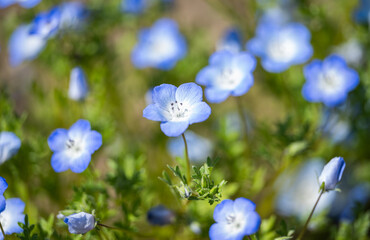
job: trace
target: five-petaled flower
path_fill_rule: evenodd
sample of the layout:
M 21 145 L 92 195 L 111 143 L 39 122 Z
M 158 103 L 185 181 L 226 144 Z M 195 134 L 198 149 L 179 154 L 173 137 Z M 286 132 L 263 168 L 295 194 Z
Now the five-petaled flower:
M 256 64 L 256 60 L 250 54 L 245 52 L 235 53 L 225 50 L 216 52 L 209 58 L 209 65 L 202 69 L 198 74 L 196 78 L 196 83 L 206 86 L 205 95 L 208 101 L 212 103 L 219 103 L 227 99 L 229 95 L 236 96 L 240 96 L 246 93 L 250 89 L 254 82 L 252 72 L 255 68 Z
M 238 198 L 233 201 L 228 199 L 224 200 L 219 204 L 215 208 L 213 216 L 216 223 L 212 225 L 209 231 L 209 235 L 211 240 L 242 240 L 246 236 L 252 235 L 258 231 L 261 222 L 261 218 L 255 210 L 255 204 L 251 201 L 245 198 Z
M 161 121 L 161 129 L 166 136 L 173 137 L 180 136 L 188 127 L 191 124 L 205 121 L 211 115 L 211 109 L 202 99 L 203 92 L 201 87 L 194 83 L 186 83 L 179 86 L 178 88 L 170 84 L 163 84 L 154 88 L 152 95 L 152 103 L 145 108 L 142 115 L 149 120 L 157 121 Z
M 348 93 L 354 89 L 359 83 L 359 76 L 356 71 L 348 67 L 344 59 L 336 55 L 331 55 L 323 61 L 318 60 L 314 60 L 304 68 L 304 74 L 306 81 L 302 89 L 302 94 L 305 99 L 310 102 L 322 102 L 328 107 L 335 107 L 345 102 Z
M 96 221 L 95 222 L 95 217 L 91 214 L 83 212 L 78 213 L 74 214 L 65 217 L 64 222 L 68 225 L 68 229 L 70 233 L 75 234 L 84 234 L 94 229 Z
M 51 159 L 51 164 L 53 168 L 56 172 L 61 172 L 65 171 L 69 169 L 76 173 L 80 173 L 84 171 L 88 166 L 91 160 L 91 156 L 95 151 L 99 149 L 102 144 L 102 137 L 100 133 L 91 129 L 89 121 L 80 119 L 75 123 L 71 126 L 69 130 L 65 129 L 57 129 L 53 132 L 51 134 L 48 139 L 48 144 L 50 148 L 54 153 Z
M 322 184 L 324 183 L 324 190 L 327 191 L 334 190 L 338 182 L 341 180 L 342 176 L 344 170 L 346 165 L 344 159 L 341 157 L 336 157 L 332 159 L 324 166 L 319 178 L 319 183 Z
M 24 223 L 25 218 L 25 214 L 23 213 L 25 208 L 25 204 L 21 199 L 17 198 L 11 198 L 6 200 L 6 206 L 4 211 L 0 213 L 0 221 L 3 227 L 3 229 L 6 235 L 10 235 L 14 233 L 19 233 L 23 232 L 23 230 L 18 224 L 19 222 Z M 0 240 L 1 240 L 5 239 L 1 231 L 0 232 Z
M 6 202 L 4 197 L 3 195 L 8 186 L 7 182 L 6 181 L 3 177 L 0 177 L 0 213 L 4 211 L 6 206 Z

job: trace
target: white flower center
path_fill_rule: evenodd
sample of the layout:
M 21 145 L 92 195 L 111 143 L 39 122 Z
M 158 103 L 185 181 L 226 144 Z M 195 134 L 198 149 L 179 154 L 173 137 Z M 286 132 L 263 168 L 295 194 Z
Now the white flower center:
M 244 219 L 237 215 L 231 214 L 227 216 L 226 217 L 226 223 L 227 221 L 229 231 L 233 233 L 237 233 L 241 231 L 244 226 Z
M 294 41 L 293 41 L 289 38 L 285 36 L 277 36 L 276 38 L 272 39 L 269 43 L 267 47 L 267 53 L 270 58 L 274 61 L 281 62 L 287 62 L 289 61 L 295 56 L 296 52 L 296 45 Z
M 173 121 L 182 121 L 186 120 L 189 116 L 190 113 L 187 107 L 184 103 L 176 101 L 171 103 L 170 102 L 168 111 L 170 114 L 170 120 Z
M 219 76 L 216 80 L 216 84 L 218 88 L 224 89 L 231 90 L 238 86 L 240 83 L 242 78 L 240 73 L 241 72 L 237 70 L 232 68 L 224 68 Z
M 148 55 L 153 59 L 157 61 L 161 61 L 162 59 L 166 59 L 171 57 L 175 54 L 176 50 L 176 44 L 170 36 L 165 36 L 162 35 L 154 37 L 149 41 L 149 48 Z
M 67 152 L 71 155 L 77 156 L 81 154 L 83 147 L 82 149 L 82 144 L 80 144 L 76 141 L 72 139 L 68 139 L 66 142 Z
M 325 71 L 319 75 L 318 86 L 320 90 L 328 94 L 332 94 L 337 92 L 341 90 L 343 86 L 343 81 L 341 76 L 334 70 L 328 70 L 326 71 Z
M 8 216 L 7 216 L 4 212 L 0 213 L 0 223 L 2 224 L 4 231 L 7 231 L 8 227 L 8 219 L 7 221 Z

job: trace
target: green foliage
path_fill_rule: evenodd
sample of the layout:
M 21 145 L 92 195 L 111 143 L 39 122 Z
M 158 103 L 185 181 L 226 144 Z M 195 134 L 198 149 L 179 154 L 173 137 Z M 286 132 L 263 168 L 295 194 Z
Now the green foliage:
M 32 231 L 35 229 L 35 225 L 29 225 L 28 215 L 25 215 L 24 224 L 23 223 L 19 223 L 19 225 L 23 230 L 24 231 L 20 234 L 18 234 L 18 237 L 22 240 L 35 240 L 39 239 L 38 235 L 34 233 L 32 235 Z

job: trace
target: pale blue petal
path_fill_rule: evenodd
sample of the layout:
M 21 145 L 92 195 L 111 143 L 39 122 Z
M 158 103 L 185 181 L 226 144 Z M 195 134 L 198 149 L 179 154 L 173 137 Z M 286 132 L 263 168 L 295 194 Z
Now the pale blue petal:
M 158 109 L 158 107 L 154 104 L 149 104 L 143 111 L 143 117 L 144 117 L 150 120 L 155 121 L 165 121 L 167 120 L 162 114 L 161 115 L 162 111 Z
M 18 1 L 18 4 L 24 8 L 31 8 L 35 6 L 41 2 L 41 0 L 27 0 L 23 1 Z
M 234 203 L 232 200 L 228 199 L 224 200 L 215 207 L 213 215 L 214 220 L 219 223 L 226 222 L 226 215 L 227 217 L 230 213 L 234 213 Z
M 208 119 L 211 113 L 211 109 L 207 103 L 203 102 L 200 102 L 193 105 L 192 104 L 191 114 L 189 118 L 189 124 L 191 124 L 206 121 L 204 120 Z
M 176 100 L 176 93 L 177 87 L 173 86 L 175 85 L 167 84 L 161 84 L 160 86 L 156 86 L 153 90 L 153 94 L 152 97 L 153 103 L 157 105 L 161 108 L 162 108 L 166 109 L 171 102 L 175 102 Z
M 69 164 L 70 160 L 69 156 L 64 152 L 66 151 L 60 151 L 62 152 L 57 152 L 52 155 L 51 161 L 51 165 L 55 172 L 61 172 L 65 171 L 69 169 Z
M 87 169 L 88 166 L 91 160 L 91 154 L 88 152 L 86 151 L 82 153 L 81 154 L 78 158 L 71 159 L 70 164 L 70 166 L 69 166 L 72 172 L 79 173 L 80 173 Z
M 222 66 L 229 64 L 229 59 L 231 59 L 233 55 L 233 53 L 229 51 L 225 50 L 220 50 L 222 51 L 218 51 L 212 54 L 209 59 L 209 65 L 213 65 Z
M 6 207 L 6 201 L 4 196 L 2 195 L 0 195 L 0 213 L 4 211 Z
M 195 82 L 201 85 L 207 86 L 211 85 L 214 80 L 219 76 L 220 72 L 221 71 L 217 68 L 213 66 L 206 66 L 197 74 Z
M 3 177 L 0 177 L 0 194 L 2 195 L 5 191 L 7 189 L 8 185 L 6 181 Z
M 65 150 L 66 146 L 66 142 L 67 142 L 69 138 L 68 135 L 68 130 L 59 128 L 61 129 L 57 129 L 52 132 L 48 139 L 48 143 L 49 147 L 53 152 L 57 151 L 61 151 Z
M 92 131 L 90 131 L 85 137 L 85 150 L 89 152 L 91 154 L 93 153 L 101 147 L 102 143 L 102 135 L 98 132 L 94 130 Z
M 161 123 L 160 127 L 163 133 L 168 136 L 171 137 L 177 137 L 184 133 L 185 132 L 189 125 L 189 123 L 187 122 L 163 122 L 165 123 Z
M 3 8 L 5 8 L 15 3 L 15 0 L 0 0 L 0 9 Z
M 210 240 L 242 240 L 242 238 L 235 238 L 238 236 L 233 235 L 232 236 L 229 230 L 228 232 L 228 226 L 227 228 L 226 224 L 220 223 L 215 223 L 210 227 L 209 234 Z
M 253 75 L 251 74 L 247 74 L 246 76 L 241 82 L 231 93 L 231 95 L 235 96 L 239 96 L 243 95 L 247 92 L 248 92 L 251 87 L 252 87 L 254 82 Z
M 24 220 L 25 216 L 23 212 L 25 208 L 25 204 L 21 199 L 17 198 L 11 198 L 6 200 L 6 208 L 4 212 L 2 213 L 3 217 L 10 216 L 12 217 L 7 217 L 8 222 L 7 220 L 6 228 L 4 225 L 4 230 L 5 234 L 9 235 L 15 233 L 20 233 L 24 230 L 18 225 L 18 222 L 24 223 Z
M 240 198 L 235 199 L 234 204 L 234 211 L 238 213 L 242 212 L 245 213 L 249 212 L 250 211 L 254 211 L 256 207 L 256 205 L 250 200 L 242 197 Z
M 72 125 L 68 131 L 68 135 L 70 139 L 72 139 L 76 141 L 84 139 L 85 135 L 88 134 L 91 129 L 91 127 L 89 121 L 81 119 Z
M 179 86 L 176 91 L 175 97 L 177 101 L 181 103 L 185 102 L 191 106 L 192 105 L 198 102 L 202 101 L 202 97 L 203 93 L 202 88 L 198 85 L 194 83 L 186 83 Z
M 72 69 L 70 76 L 70 81 L 69 85 L 68 94 L 69 98 L 73 100 L 78 101 L 85 99 L 88 93 L 88 87 L 85 74 L 82 68 L 78 67 L 76 67 Z
M 250 54 L 246 52 L 242 52 L 238 54 L 233 58 L 233 64 L 237 67 L 241 69 L 243 69 L 244 72 L 250 72 L 254 70 L 256 66 L 257 62 L 255 58 Z
M 205 89 L 205 95 L 207 99 L 210 103 L 218 103 L 222 102 L 226 100 L 230 94 L 230 91 L 217 89 L 215 88 L 209 88 L 209 87 Z
M 252 211 L 247 213 L 246 214 L 246 225 L 243 232 L 244 232 L 245 235 L 251 235 L 257 232 L 259 228 L 261 223 L 261 219 L 257 212 Z

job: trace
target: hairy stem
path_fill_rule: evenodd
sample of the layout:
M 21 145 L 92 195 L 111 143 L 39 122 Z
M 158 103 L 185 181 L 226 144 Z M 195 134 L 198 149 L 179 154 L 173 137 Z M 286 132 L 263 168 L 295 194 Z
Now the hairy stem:
M 184 142 L 185 148 L 185 154 L 187 165 L 187 179 L 189 185 L 191 181 L 191 167 L 188 151 L 188 147 L 186 139 L 184 134 L 183 132 L 182 137 Z

